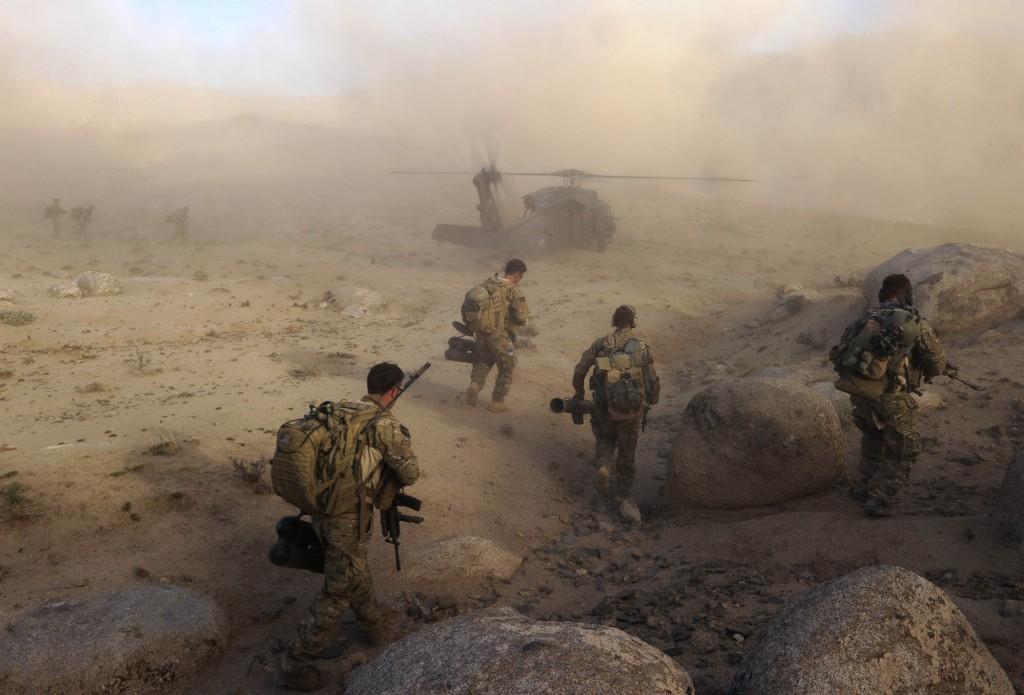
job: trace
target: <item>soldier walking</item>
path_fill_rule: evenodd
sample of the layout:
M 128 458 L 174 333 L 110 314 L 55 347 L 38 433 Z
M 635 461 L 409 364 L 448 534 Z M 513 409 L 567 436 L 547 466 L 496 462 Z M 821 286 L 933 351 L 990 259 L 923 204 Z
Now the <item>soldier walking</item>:
M 86 236 L 88 227 L 92 221 L 94 206 L 85 207 L 79 206 L 72 209 L 70 213 L 70 218 L 75 225 L 77 232 L 80 236 Z
M 172 224 L 174 228 L 172 237 L 172 241 L 184 242 L 188 231 L 189 221 L 189 207 L 187 205 L 172 212 L 166 219 L 167 222 Z
M 59 198 L 54 198 L 51 204 L 44 209 L 44 219 L 50 220 L 52 224 L 54 238 L 58 238 L 61 234 L 62 218 L 67 212 L 60 204 Z
M 906 275 L 895 274 L 885 277 L 878 295 L 879 305 L 846 328 L 839 345 L 832 348 L 829 356 L 839 375 L 835 388 L 850 394 L 855 424 L 861 432 L 861 454 L 858 475 L 850 491 L 852 497 L 863 504 L 865 513 L 870 516 L 888 516 L 891 502 L 908 481 L 911 469 L 922 449 L 921 438 L 917 430 L 915 412 L 918 406 L 913 394 L 921 385 L 944 373 L 955 373 L 953 367 L 947 363 L 942 345 L 928 322 L 913 305 L 912 283 Z
M 639 510 L 630 495 L 635 475 L 635 453 L 643 422 L 650 407 L 658 403 L 660 396 L 660 382 L 654 366 L 654 358 L 645 340 L 635 332 L 636 311 L 632 306 L 624 305 L 616 309 L 612 318 L 613 332 L 596 340 L 582 355 L 574 370 L 572 381 L 575 397 L 582 400 L 587 374 L 593 369 L 589 385 L 593 393 L 594 411 L 590 422 L 595 439 L 595 461 L 598 468 L 595 486 L 600 494 L 620 511 L 624 517 L 638 517 Z
M 300 622 L 297 642 L 290 643 L 281 668 L 286 687 L 308 692 L 326 687 L 330 683 L 331 675 L 315 666 L 322 652 L 332 641 L 346 609 L 351 609 L 373 644 L 386 644 L 395 630 L 392 616 L 377 604 L 367 559 L 367 547 L 373 523 L 372 506 L 359 492 L 351 474 L 341 471 L 332 493 L 335 513 L 331 515 L 314 515 L 313 522 L 324 549 L 324 584 L 309 606 L 306 617 Z M 361 413 L 361 423 L 372 422 L 372 416 L 380 414 L 376 422 L 358 433 L 359 440 L 380 454 L 385 476 L 392 476 L 398 487 L 412 485 L 419 477 L 418 461 L 411 445 L 411 435 L 393 414 L 392 402 L 400 393 L 404 373 L 396 364 L 384 362 L 374 366 L 367 375 L 367 393 L 360 403 L 340 402 L 334 407 Z M 338 435 L 344 438 L 351 433 L 343 432 Z
M 479 355 L 471 370 L 471 382 L 465 394 L 466 403 L 475 407 L 480 393 L 484 388 L 490 370 L 496 365 L 498 370 L 488 411 L 501 413 L 508 410 L 505 400 L 509 392 L 516 363 L 514 340 L 516 328 L 527 325 L 529 312 L 527 302 L 518 286 L 526 273 L 526 265 L 521 259 L 511 259 L 507 263 L 503 274 L 496 274 L 468 292 L 462 308 L 463 321 L 473 334 L 478 346 Z

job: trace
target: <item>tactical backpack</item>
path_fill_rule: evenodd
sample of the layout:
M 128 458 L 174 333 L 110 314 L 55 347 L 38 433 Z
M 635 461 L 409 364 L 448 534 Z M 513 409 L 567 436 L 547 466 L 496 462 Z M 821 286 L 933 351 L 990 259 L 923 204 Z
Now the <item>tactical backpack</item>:
M 834 385 L 838 390 L 870 400 L 877 400 L 890 388 L 890 380 L 898 380 L 906 367 L 910 352 L 921 335 L 920 315 L 916 310 L 900 308 L 882 308 L 869 311 L 867 315 L 847 327 L 839 344 L 830 349 L 829 358 L 839 376 Z
M 611 420 L 632 420 L 640 416 L 650 401 L 656 400 L 658 396 L 647 393 L 649 385 L 645 383 L 644 368 L 647 363 L 647 355 L 641 340 L 631 337 L 621 348 L 595 358 L 596 369 L 595 374 L 597 391 L 599 389 L 607 408 Z
M 504 330 L 505 315 L 504 294 L 501 290 L 502 284 L 489 280 L 469 290 L 466 295 L 462 307 L 462 316 L 463 322 L 474 334 L 487 333 L 497 333 Z
M 368 445 L 362 435 L 367 425 L 377 413 L 376 409 L 358 404 L 325 402 L 312 407 L 304 417 L 284 423 L 278 431 L 275 454 L 271 462 L 271 478 L 274 492 L 304 513 L 331 516 L 357 507 L 357 499 L 374 499 L 381 479 L 381 452 Z

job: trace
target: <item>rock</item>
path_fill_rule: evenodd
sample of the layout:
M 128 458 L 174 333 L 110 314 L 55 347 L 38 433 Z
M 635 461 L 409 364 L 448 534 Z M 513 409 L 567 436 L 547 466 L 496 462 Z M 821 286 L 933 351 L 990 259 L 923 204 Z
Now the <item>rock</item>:
M 74 279 L 75 284 L 80 288 L 83 296 L 106 296 L 118 294 L 122 291 L 119 281 L 112 274 L 90 270 L 83 273 Z
M 477 578 L 492 577 L 500 579 L 510 578 L 518 569 L 522 562 L 522 556 L 512 552 L 490 540 L 472 536 L 465 536 L 441 540 L 409 549 L 407 562 L 403 562 L 402 575 L 415 581 L 447 581 L 454 578 Z
M 779 288 L 776 292 L 777 302 L 775 307 L 769 315 L 767 319 L 769 323 L 780 321 L 791 315 L 800 312 L 813 297 L 813 293 L 807 291 L 800 283 L 792 283 Z
M 1011 695 L 1015 692 L 1007 676 L 993 658 L 959 609 L 940 589 L 908 569 L 872 565 L 825 583 L 791 601 L 762 631 L 758 642 L 748 651 L 730 690 L 731 695 L 794 693 L 805 695 L 874 695 L 885 693 Z
M 7 288 L 9 289 L 0 289 L 0 304 L 13 305 L 16 301 L 16 293 L 13 289 Z
M 325 292 L 319 304 L 319 309 L 332 308 L 340 311 L 345 316 L 352 318 L 359 318 L 371 313 L 381 313 L 387 309 L 388 303 L 384 296 L 379 292 L 369 289 L 356 287 L 343 289 L 336 292 L 330 291 Z
M 619 695 L 691 695 L 695 692 L 688 674 L 664 653 L 616 628 L 582 623 L 534 621 L 504 606 L 481 613 L 457 617 L 426 628 L 394 644 L 373 661 L 353 673 L 346 686 L 346 695 L 521 695 L 545 693 L 564 695 L 591 695 L 595 693 L 615 693 Z
M 931 247 L 905 250 L 874 269 L 865 280 L 863 291 L 865 299 L 871 303 L 876 302 L 878 290 L 885 276 L 894 273 L 907 273 L 914 285 L 915 304 L 930 321 L 938 333 L 943 336 L 969 332 L 975 333 L 1014 318 L 1024 306 L 1024 256 L 1003 249 L 955 243 Z
M 923 391 L 915 395 L 919 408 L 921 411 L 935 409 L 942 406 L 944 402 L 942 396 L 936 391 L 928 390 L 930 391 Z
M 69 279 L 65 279 L 60 281 L 56 284 L 50 287 L 48 291 L 50 295 L 59 298 L 81 298 L 83 295 L 82 291 L 76 283 Z
M 836 389 L 832 381 L 820 381 L 809 384 L 809 387 L 813 390 L 826 398 L 831 402 L 844 428 L 853 426 L 853 410 L 849 395 Z
M 182 680 L 190 676 L 213 655 L 219 653 L 227 642 L 228 626 L 226 618 L 214 601 L 189 590 L 171 586 L 139 586 L 108 593 L 86 600 L 61 601 L 25 611 L 11 620 L 6 630 L 0 632 L 0 689 L 5 693 L 96 693 L 161 692 L 171 688 L 180 689 Z
M 990 517 L 993 524 L 1004 534 L 1006 538 L 1018 544 L 1024 542 L 1024 449 L 1020 449 L 1016 454 L 1013 460 L 1008 465 L 996 502 Z
M 631 498 L 625 498 L 622 502 L 619 508 L 619 515 L 626 521 L 632 524 L 638 525 L 642 523 L 642 516 L 639 508 L 636 502 Z
M 739 508 L 771 504 L 798 498 L 831 487 L 845 470 L 846 448 L 840 418 L 830 400 L 802 384 L 784 379 L 756 378 L 722 381 L 707 387 L 692 398 L 684 411 L 670 460 L 668 476 L 662 492 L 661 506 L 669 512 L 684 504 L 712 508 Z

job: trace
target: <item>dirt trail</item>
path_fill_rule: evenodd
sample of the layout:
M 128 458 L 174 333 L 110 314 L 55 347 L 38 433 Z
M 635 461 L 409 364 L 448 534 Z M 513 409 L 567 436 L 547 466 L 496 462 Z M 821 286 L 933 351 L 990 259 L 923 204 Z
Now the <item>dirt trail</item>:
M 228 244 L 205 238 L 182 246 L 120 237 L 99 227 L 92 242 L 40 239 L 41 230 L 6 230 L 14 249 L 0 258 L 0 288 L 13 287 L 21 308 L 39 315 L 28 327 L 0 326 L 0 394 L 5 424 L 0 434 L 0 484 L 24 484 L 25 518 L 0 524 L 0 613 L 143 581 L 182 583 L 214 596 L 227 610 L 234 629 L 231 649 L 198 683 L 198 692 L 274 692 L 274 650 L 291 635 L 319 577 L 273 567 L 265 560 L 276 520 L 291 510 L 282 501 L 238 477 L 231 461 L 270 456 L 277 425 L 316 401 L 361 395 L 367 367 L 384 358 L 411 369 L 430 359 L 435 367 L 398 408 L 426 471 L 414 492 L 425 500 L 426 525 L 405 532 L 408 547 L 462 534 L 490 538 L 528 558 L 512 582 L 407 582 L 391 568 L 390 548 L 375 542 L 371 559 L 379 594 L 408 606 L 413 594 L 431 618 L 498 601 L 535 615 L 611 622 L 665 649 L 692 674 L 702 694 L 723 692 L 744 648 L 785 599 L 823 580 L 876 561 L 906 566 L 933 579 L 960 603 L 1019 688 L 1024 687 L 1024 622 L 999 614 L 1005 599 L 1024 599 L 1024 557 L 996 542 L 983 522 L 1012 451 L 1024 437 L 1024 422 L 1010 402 L 1023 394 L 1024 320 L 949 347 L 963 371 L 988 389 L 980 395 L 949 383 L 935 385 L 945 404 L 921 416 L 927 448 L 893 519 L 870 521 L 839 491 L 777 507 L 725 513 L 689 511 L 674 520 L 654 516 L 640 529 L 628 529 L 598 509 L 591 494 L 590 430 L 546 412 L 549 398 L 569 394 L 571 369 L 580 352 L 605 329 L 617 304 L 634 303 L 657 358 L 666 394 L 640 444 L 637 498 L 649 515 L 655 502 L 675 424 L 690 393 L 716 379 L 778 366 L 828 380 L 822 352 L 799 335 L 834 337 L 859 305 L 858 289 L 841 284 L 907 246 L 965 239 L 963 231 L 695 198 L 614 198 L 622 230 L 606 254 L 567 251 L 525 256 L 530 269 L 523 287 L 536 317 L 535 348 L 522 350 L 508 416 L 498 416 L 460 402 L 470 368 L 441 358 L 464 292 L 500 266 L 508 254 L 444 246 L 427 238 L 437 210 L 376 207 L 353 211 L 332 231 L 304 231 Z M 122 295 L 73 301 L 45 296 L 61 269 L 110 271 L 124 282 Z M 355 319 L 317 305 L 327 289 L 375 288 L 390 301 L 387 311 Z M 783 322 L 755 324 L 772 310 L 777 286 L 797 281 L 820 292 L 816 301 Z

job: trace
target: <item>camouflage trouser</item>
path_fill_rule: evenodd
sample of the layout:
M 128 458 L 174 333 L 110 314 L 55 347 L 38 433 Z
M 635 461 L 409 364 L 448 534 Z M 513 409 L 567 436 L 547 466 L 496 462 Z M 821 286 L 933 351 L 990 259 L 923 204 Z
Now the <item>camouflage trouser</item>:
M 635 474 L 635 453 L 638 442 L 640 427 L 640 420 L 613 421 L 600 413 L 595 413 L 591 420 L 591 427 L 596 440 L 595 453 L 597 467 L 607 467 L 610 472 L 610 492 L 613 498 L 617 499 L 629 496 Z
M 477 343 L 479 347 L 479 355 L 478 360 L 473 366 L 471 374 L 471 383 L 476 385 L 482 390 L 485 386 L 488 375 L 492 367 L 496 364 L 498 371 L 492 395 L 493 400 L 502 402 L 509 392 L 516 363 L 514 344 L 509 336 L 505 334 L 478 336 Z
M 914 412 L 918 406 L 913 396 L 908 393 L 885 394 L 877 401 L 851 396 L 854 421 L 862 433 L 861 455 L 858 481 L 854 484 L 869 496 L 887 502 L 892 500 L 908 480 L 911 467 L 922 449 L 921 438 L 917 432 Z
M 376 600 L 367 561 L 368 533 L 360 535 L 358 515 L 354 512 L 335 517 L 318 519 L 314 522 L 323 543 L 325 551 L 324 584 L 309 606 L 307 615 L 300 623 L 298 631 L 299 641 L 290 645 L 284 663 L 284 670 L 295 672 L 311 667 L 324 648 L 332 642 L 346 609 L 350 608 L 364 627 L 376 624 L 383 616 Z M 372 509 L 364 513 L 364 525 L 372 525 Z

